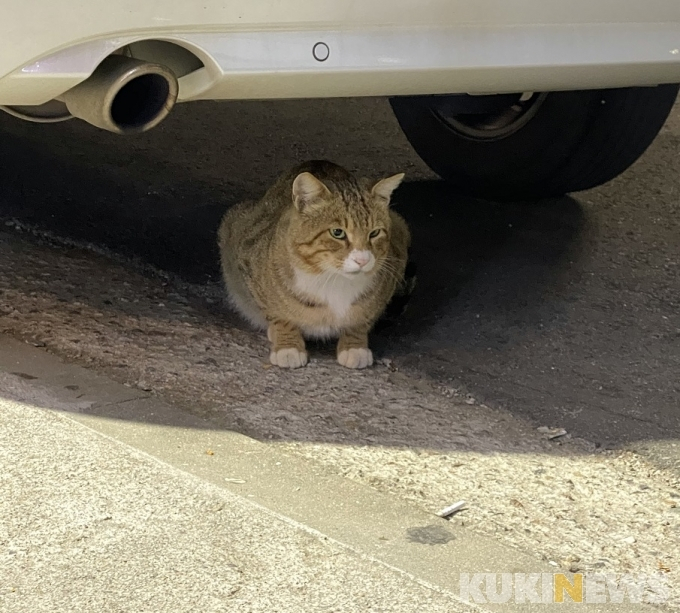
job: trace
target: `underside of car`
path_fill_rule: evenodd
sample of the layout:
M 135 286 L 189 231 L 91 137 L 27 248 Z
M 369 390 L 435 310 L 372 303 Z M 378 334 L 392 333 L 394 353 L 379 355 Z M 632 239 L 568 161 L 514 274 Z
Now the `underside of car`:
M 345 2 L 303 2 L 285 6 L 271 2 L 168 6 L 161 4 L 124 11 L 120 2 L 87 2 L 79 19 L 40 0 L 13 2 L 0 26 L 0 108 L 21 119 L 46 123 L 78 118 L 104 130 L 125 134 L 141 133 L 158 125 L 179 101 L 371 96 L 388 96 L 400 125 L 419 155 L 437 173 L 471 195 L 507 199 L 542 198 L 593 187 L 616 177 L 641 156 L 660 130 L 676 99 L 680 77 L 680 3 L 664 0 L 618 2 L 615 16 L 607 3 L 539 1 L 483 2 L 447 1 L 352 4 L 351 12 Z

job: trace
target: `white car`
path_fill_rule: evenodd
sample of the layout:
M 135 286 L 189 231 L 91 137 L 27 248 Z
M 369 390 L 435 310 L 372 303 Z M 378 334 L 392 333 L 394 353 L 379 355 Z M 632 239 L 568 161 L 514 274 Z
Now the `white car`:
M 418 153 L 439 174 L 474 195 L 510 198 L 549 196 L 592 187 L 617 176 L 642 154 L 661 128 L 675 100 L 680 80 L 680 0 L 367 0 L 360 2 L 345 0 L 154 1 L 126 0 L 0 0 L 0 107 L 19 118 L 45 122 L 78 117 L 98 127 L 120 133 L 142 132 L 158 124 L 178 102 L 206 99 L 256 99 L 363 96 L 389 96 L 401 126 Z

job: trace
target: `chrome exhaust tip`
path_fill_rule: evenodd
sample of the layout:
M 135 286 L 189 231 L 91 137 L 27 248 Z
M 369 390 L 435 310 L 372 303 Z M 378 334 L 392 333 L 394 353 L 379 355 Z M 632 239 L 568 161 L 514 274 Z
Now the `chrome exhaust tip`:
M 103 60 L 90 77 L 60 97 L 71 114 L 97 127 L 119 134 L 132 134 L 144 132 L 158 125 L 171 111 L 176 101 L 178 93 L 178 82 L 173 72 L 164 66 L 120 55 L 112 55 Z

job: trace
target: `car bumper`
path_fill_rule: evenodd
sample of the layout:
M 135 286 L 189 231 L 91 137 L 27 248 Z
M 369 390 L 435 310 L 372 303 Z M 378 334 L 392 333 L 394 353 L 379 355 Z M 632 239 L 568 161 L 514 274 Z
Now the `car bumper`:
M 618 2 L 615 24 L 606 12 L 583 0 L 571 2 L 564 16 L 556 3 L 545 0 L 486 2 L 488 13 L 480 10 L 480 3 L 456 1 L 369 3 L 383 8 L 376 14 L 357 9 L 351 19 L 341 15 L 349 9 L 347 2 L 295 2 L 295 8 L 277 18 L 273 2 L 269 16 L 213 7 L 205 16 L 194 6 L 148 13 L 145 9 L 123 18 L 115 3 L 92 0 L 87 3 L 88 20 L 76 25 L 60 16 L 21 16 L 19 5 L 0 25 L 0 105 L 39 105 L 57 97 L 88 77 L 105 56 L 137 41 L 162 40 L 184 47 L 200 59 L 204 66 L 180 78 L 179 100 L 285 98 L 462 93 L 476 94 L 654 85 L 680 81 L 680 3 L 675 0 L 649 0 L 642 11 L 639 2 Z M 300 6 L 309 9 L 297 22 L 289 14 L 301 11 Z M 323 19 L 317 13 L 319 4 L 329 7 Z M 27 0 L 23 5 L 47 5 L 45 1 Z M 97 4 L 100 14 L 91 13 Z

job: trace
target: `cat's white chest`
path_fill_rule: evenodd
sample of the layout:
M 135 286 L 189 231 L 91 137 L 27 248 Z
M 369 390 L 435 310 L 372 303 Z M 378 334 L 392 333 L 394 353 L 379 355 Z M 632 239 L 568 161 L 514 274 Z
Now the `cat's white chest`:
M 327 305 L 339 321 L 343 319 L 353 304 L 367 291 L 373 279 L 368 275 L 359 273 L 355 276 L 349 277 L 330 271 L 317 275 L 295 269 L 295 289 L 301 296 L 312 300 L 316 303 Z

